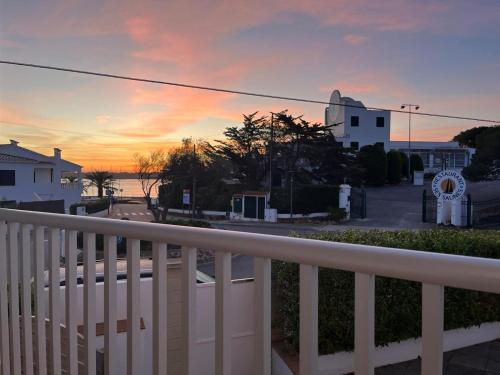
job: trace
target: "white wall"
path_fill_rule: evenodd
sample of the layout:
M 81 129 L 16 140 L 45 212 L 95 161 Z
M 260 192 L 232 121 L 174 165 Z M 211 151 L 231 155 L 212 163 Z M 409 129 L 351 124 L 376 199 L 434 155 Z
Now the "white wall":
M 0 199 L 11 200 L 15 200 L 18 202 L 29 202 L 37 200 L 37 195 L 43 200 L 55 200 L 64 199 L 66 208 L 75 203 L 80 202 L 81 198 L 82 189 L 81 185 L 76 184 L 71 188 L 62 189 L 61 184 L 61 168 L 57 164 L 51 165 L 48 164 L 42 168 L 38 164 L 18 163 L 0 163 L 0 170 L 15 170 L 15 186 L 0 186 Z M 50 169 L 53 168 L 53 181 L 50 183 Z M 36 173 L 36 182 L 34 182 L 34 173 Z
M 390 112 L 386 111 L 375 111 L 359 108 L 345 107 L 344 136 L 337 139 L 337 141 L 342 142 L 344 147 L 350 147 L 351 142 L 358 142 L 360 148 L 366 145 L 371 145 L 377 142 L 383 142 L 387 152 L 389 150 L 390 130 Z M 359 127 L 351 127 L 351 116 L 359 116 Z M 377 127 L 376 125 L 377 117 L 384 117 L 384 127 Z
M 233 321 L 232 366 L 232 373 L 242 375 L 253 375 L 253 282 L 233 282 L 232 293 Z M 204 375 L 210 375 L 215 374 L 214 370 L 215 310 L 215 283 L 197 284 L 197 332 L 196 365 L 195 374 Z M 141 279 L 140 300 L 141 316 L 144 320 L 145 330 L 141 330 L 141 375 L 147 375 L 152 374 L 152 279 Z M 117 356 L 119 360 L 117 364 L 117 373 L 126 374 L 126 333 L 118 334 Z M 119 281 L 117 288 L 117 319 L 126 319 L 126 281 Z M 104 321 L 104 283 L 98 283 L 96 293 L 97 323 Z M 79 325 L 83 323 L 83 285 L 78 285 L 77 292 L 77 321 Z M 178 327 L 168 324 L 168 332 L 169 340 L 181 340 Z M 62 287 L 60 294 L 61 317 L 64 321 L 64 287 Z M 172 293 L 167 299 L 169 304 L 178 303 L 178 294 Z M 104 340 L 102 336 L 97 338 L 97 346 L 100 348 L 104 347 Z M 46 290 L 45 301 L 46 313 L 48 317 L 48 290 Z M 173 361 L 179 358 L 172 358 Z

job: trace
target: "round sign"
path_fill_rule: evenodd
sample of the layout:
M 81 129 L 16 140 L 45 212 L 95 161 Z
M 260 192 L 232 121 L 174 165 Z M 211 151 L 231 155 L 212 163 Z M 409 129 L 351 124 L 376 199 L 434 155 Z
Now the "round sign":
M 464 178 L 462 176 L 458 171 L 449 170 L 445 170 L 438 173 L 434 178 L 431 185 L 433 194 L 438 198 L 442 198 L 444 200 L 455 200 L 460 198 L 464 195 L 466 187 L 466 183 Z

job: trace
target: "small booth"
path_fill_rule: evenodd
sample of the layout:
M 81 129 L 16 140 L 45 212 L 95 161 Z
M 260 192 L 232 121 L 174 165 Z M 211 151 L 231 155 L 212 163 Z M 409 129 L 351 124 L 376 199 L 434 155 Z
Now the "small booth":
M 246 191 L 244 192 L 233 194 L 231 205 L 232 203 L 232 211 L 230 216 L 232 220 L 239 220 L 256 221 L 260 220 L 265 221 L 276 221 L 276 218 L 272 219 L 276 210 L 270 209 L 268 208 L 269 196 L 269 192 L 257 191 Z

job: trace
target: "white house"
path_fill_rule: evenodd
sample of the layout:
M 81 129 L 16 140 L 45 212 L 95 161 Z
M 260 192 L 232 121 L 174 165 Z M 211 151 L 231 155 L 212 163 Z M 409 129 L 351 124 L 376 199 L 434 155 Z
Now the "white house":
M 66 210 L 71 204 L 80 202 L 83 187 L 80 176 L 81 172 L 81 166 L 71 162 L 61 159 L 61 150 L 55 147 L 53 156 L 46 156 L 19 146 L 17 141 L 11 140 L 9 144 L 0 144 L 0 200 L 14 200 L 18 202 L 26 202 L 52 200 L 64 200 Z M 70 182 L 62 177 L 66 174 L 78 175 L 77 182 Z
M 362 102 L 348 97 L 343 97 L 339 94 L 337 98 L 340 98 L 340 106 L 331 106 L 325 109 L 325 125 L 338 124 L 331 128 L 338 142 L 344 147 L 348 147 L 357 150 L 366 145 L 379 144 L 383 146 L 386 151 L 397 150 L 408 153 L 409 149 L 408 141 L 392 141 L 390 135 L 391 122 L 390 111 L 371 110 L 366 108 Z M 424 172 L 436 172 L 444 168 L 460 170 L 469 165 L 475 149 L 460 146 L 457 142 L 447 142 L 431 141 L 427 142 L 411 140 L 410 152 L 421 156 L 424 163 Z

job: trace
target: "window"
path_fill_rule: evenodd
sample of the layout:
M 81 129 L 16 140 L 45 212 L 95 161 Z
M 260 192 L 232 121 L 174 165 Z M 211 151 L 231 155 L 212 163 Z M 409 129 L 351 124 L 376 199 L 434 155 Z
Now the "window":
M 335 142 L 337 143 L 337 147 L 339 148 L 343 148 L 343 142 Z
M 359 146 L 359 142 L 351 142 L 350 145 L 352 149 L 357 150 L 358 150 Z
M 359 127 L 359 116 L 351 116 L 351 127 Z
M 15 186 L 15 170 L 0 170 L 0 186 Z
M 376 142 L 375 145 L 379 146 L 383 148 L 384 148 L 384 142 Z
M 376 127 L 384 127 L 385 123 L 385 118 L 383 117 L 377 117 L 376 120 Z

